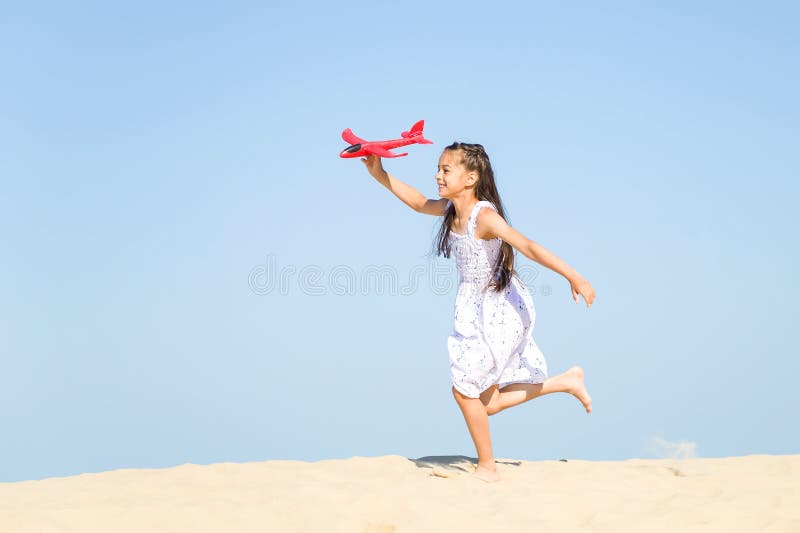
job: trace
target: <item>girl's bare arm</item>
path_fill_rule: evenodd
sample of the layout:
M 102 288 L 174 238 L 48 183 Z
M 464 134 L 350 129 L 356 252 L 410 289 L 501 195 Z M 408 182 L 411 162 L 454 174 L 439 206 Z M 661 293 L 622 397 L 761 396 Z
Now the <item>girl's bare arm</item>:
M 554 254 L 539 244 L 529 239 L 508 224 L 497 212 L 490 208 L 481 208 L 476 221 L 476 234 L 488 235 L 488 238 L 499 237 L 530 259 L 564 276 L 570 282 L 574 300 L 578 303 L 578 295 L 582 295 L 589 308 L 595 297 L 595 292 L 590 283 L 575 270 Z
M 447 199 L 442 199 L 434 200 L 426 198 L 422 193 L 413 187 L 394 177 L 383 169 L 380 156 L 370 155 L 366 158 L 360 159 L 365 165 L 369 173 L 380 183 L 407 205 L 417 212 L 438 216 L 444 215 L 447 203 Z

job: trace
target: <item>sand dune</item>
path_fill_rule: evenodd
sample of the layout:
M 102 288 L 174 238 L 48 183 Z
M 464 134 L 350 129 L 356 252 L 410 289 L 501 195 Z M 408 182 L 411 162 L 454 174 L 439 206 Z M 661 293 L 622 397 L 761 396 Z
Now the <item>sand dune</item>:
M 278 461 L 201 465 L 189 464 L 163 469 L 124 469 L 68 477 L 0 484 L 0 529 L 3 533 L 52 532 L 100 533 L 217 532 L 355 532 L 359 533 L 536 531 L 657 532 L 800 532 L 800 455 L 757 455 L 711 459 L 599 461 L 541 461 L 497 460 L 503 480 L 492 485 L 471 477 L 475 460 L 460 456 L 442 456 L 413 459 L 392 455 L 306 462 Z

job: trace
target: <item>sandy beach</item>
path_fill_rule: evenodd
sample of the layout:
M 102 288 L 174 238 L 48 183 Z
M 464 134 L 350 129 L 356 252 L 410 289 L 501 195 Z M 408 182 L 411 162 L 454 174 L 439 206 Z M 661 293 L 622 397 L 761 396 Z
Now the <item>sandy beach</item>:
M 395 455 L 305 462 L 279 460 L 247 463 L 189 464 L 159 469 L 125 469 L 63 477 L 0 484 L 0 531 L 9 533 L 244 532 L 438 532 L 535 531 L 648 532 L 796 532 L 800 531 L 800 455 L 756 455 L 722 458 L 668 459 L 634 459 L 623 461 L 528 461 L 496 459 L 503 481 L 489 484 L 470 476 L 476 460 L 461 456 L 435 456 L 410 459 Z

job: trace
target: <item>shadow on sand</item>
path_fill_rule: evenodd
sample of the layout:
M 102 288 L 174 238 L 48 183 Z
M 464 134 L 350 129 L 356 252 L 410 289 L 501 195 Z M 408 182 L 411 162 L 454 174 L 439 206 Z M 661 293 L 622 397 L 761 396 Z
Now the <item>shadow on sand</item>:
M 417 467 L 434 469 L 435 472 L 445 472 L 453 475 L 464 474 L 471 474 L 477 466 L 477 458 L 460 455 L 452 455 L 448 456 L 427 456 L 414 459 L 409 458 Z M 497 464 L 516 466 L 520 466 L 523 462 L 519 461 L 496 459 Z

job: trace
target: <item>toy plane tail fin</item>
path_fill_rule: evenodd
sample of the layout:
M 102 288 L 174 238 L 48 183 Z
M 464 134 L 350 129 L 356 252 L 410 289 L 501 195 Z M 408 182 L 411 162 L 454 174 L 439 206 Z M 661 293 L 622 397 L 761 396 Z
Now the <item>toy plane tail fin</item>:
M 402 132 L 401 135 L 403 138 L 410 139 L 414 139 L 416 143 L 423 144 L 433 144 L 433 142 L 429 140 L 424 138 L 423 133 L 424 124 L 424 120 L 420 120 L 413 125 L 409 131 Z

